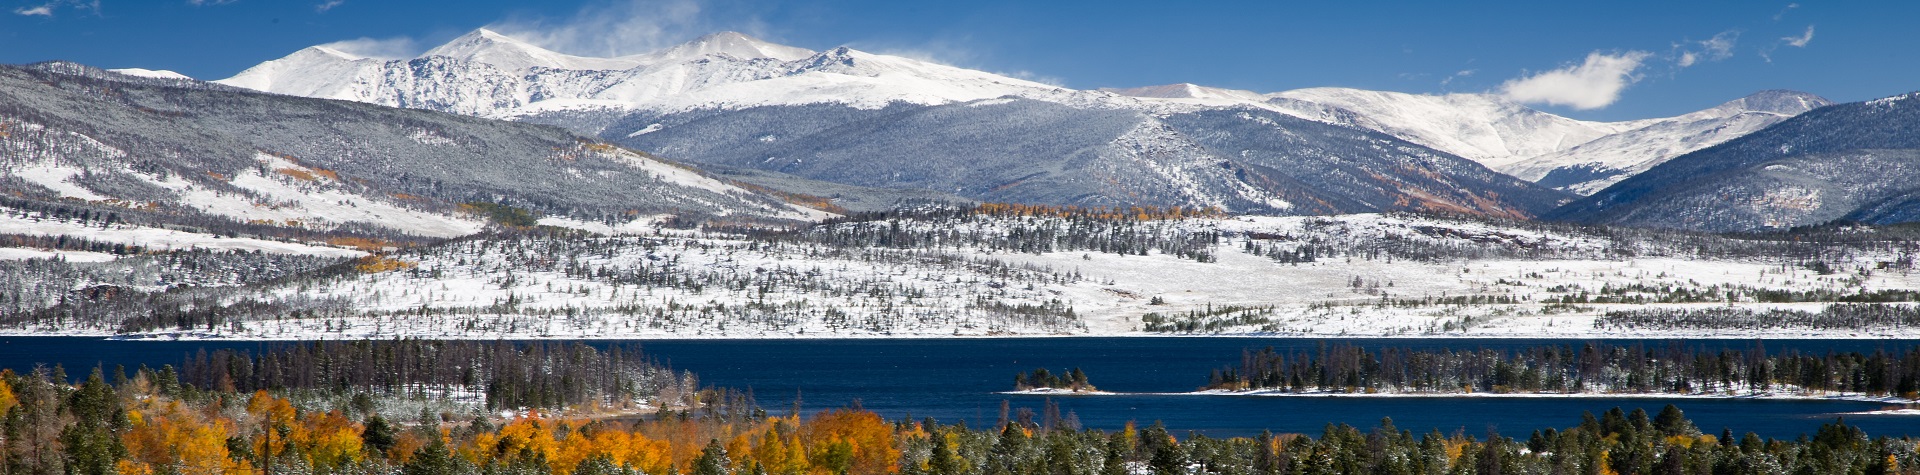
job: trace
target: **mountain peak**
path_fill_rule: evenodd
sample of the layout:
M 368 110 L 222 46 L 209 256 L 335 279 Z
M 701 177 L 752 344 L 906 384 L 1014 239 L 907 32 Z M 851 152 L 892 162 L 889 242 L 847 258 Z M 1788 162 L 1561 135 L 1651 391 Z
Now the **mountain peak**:
M 561 54 L 540 48 L 531 44 L 485 28 L 479 28 L 423 53 L 420 57 L 442 56 L 458 59 L 490 63 L 497 61 L 511 59 L 545 59 Z M 496 66 L 507 66 L 501 63 Z
M 546 49 L 529 42 L 485 28 L 479 28 L 424 53 L 419 58 L 439 56 L 491 65 L 506 71 L 526 71 L 537 67 L 557 69 L 590 70 L 607 70 L 631 68 L 636 64 L 632 61 L 615 58 L 598 58 L 569 55 Z
M 773 59 L 781 61 L 791 61 L 811 57 L 815 52 L 805 49 L 768 42 L 743 33 L 731 31 L 723 31 L 705 35 L 685 43 L 645 55 L 652 61 L 668 61 L 688 59 L 717 54 L 723 54 L 740 59 Z
M 1173 84 L 1127 88 L 1101 88 L 1097 90 L 1126 96 L 1150 98 L 1199 98 L 1199 86 L 1189 83 Z
M 171 79 L 190 80 L 192 78 L 183 74 L 169 70 L 155 70 L 140 68 L 121 68 L 119 69 L 111 69 L 107 71 L 129 76 L 146 78 L 161 79 Z
M 1100 91 L 1131 97 L 1168 99 L 1205 99 L 1261 102 L 1265 100 L 1260 94 L 1250 91 L 1210 87 L 1187 83 L 1178 83 L 1165 85 L 1130 88 L 1099 88 Z
M 352 61 L 363 59 L 363 57 L 324 45 L 317 45 L 301 49 L 293 54 L 288 56 L 288 58 L 307 57 L 318 59 L 336 59 Z
M 1788 115 L 1795 115 L 1832 104 L 1830 100 L 1814 94 L 1790 90 L 1775 89 L 1760 91 L 1721 105 L 1715 108 L 1736 108 L 1743 111 L 1767 112 Z

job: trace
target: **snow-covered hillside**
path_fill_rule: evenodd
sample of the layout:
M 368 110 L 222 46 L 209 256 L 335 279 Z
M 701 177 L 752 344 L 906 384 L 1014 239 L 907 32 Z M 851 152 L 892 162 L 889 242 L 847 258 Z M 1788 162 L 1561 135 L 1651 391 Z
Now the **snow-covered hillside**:
M 1913 301 L 1920 277 L 1912 275 L 1912 245 L 1815 245 L 1790 241 L 1742 241 L 1713 236 L 1446 219 L 1408 215 L 1356 215 L 1339 217 L 1134 219 L 980 215 L 934 211 L 823 225 L 800 231 L 752 234 L 674 232 L 620 237 L 525 235 L 476 238 L 360 259 L 349 272 L 321 273 L 233 290 L 202 291 L 187 305 L 194 315 L 222 315 L 221 320 L 186 324 L 190 329 L 131 327 L 161 334 L 250 338 L 324 338 L 406 336 L 477 338 L 947 337 L 951 336 L 1228 334 L 1305 336 L 1720 337 L 1818 337 L 1915 336 L 1909 327 L 1869 325 L 1827 329 L 1788 322 L 1735 328 L 1652 328 L 1631 319 L 1653 312 L 1819 312 L 1840 301 Z M 66 321 L 59 331 L 100 333 L 130 328 L 120 320 Z M 26 321 L 15 331 L 48 331 L 52 328 Z M 1889 303 L 1886 311 L 1905 312 L 1913 303 Z
M 141 226 L 188 226 L 205 233 L 326 239 L 351 237 L 390 240 L 457 237 L 481 231 L 489 219 L 466 206 L 476 202 L 515 207 L 573 222 L 625 223 L 639 217 L 727 216 L 729 220 L 816 220 L 828 216 L 682 165 L 550 127 L 429 112 L 287 97 L 164 77 L 117 74 L 68 63 L 0 68 L 0 122 L 0 188 L 7 191 L 5 206 L 38 211 L 113 215 Z

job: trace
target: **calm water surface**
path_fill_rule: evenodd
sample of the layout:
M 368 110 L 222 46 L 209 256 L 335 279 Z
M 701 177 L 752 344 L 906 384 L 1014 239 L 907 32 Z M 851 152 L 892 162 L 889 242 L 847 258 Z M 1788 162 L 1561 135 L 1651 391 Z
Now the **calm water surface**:
M 1021 338 L 944 340 L 732 340 L 591 342 L 596 345 L 632 344 L 672 367 L 696 372 L 704 384 L 751 389 L 762 406 L 783 413 L 798 399 L 804 412 L 858 404 L 889 417 L 934 418 L 944 422 L 993 423 L 1003 400 L 1039 413 L 1047 397 L 995 394 L 1010 389 L 1013 374 L 1042 366 L 1055 371 L 1080 366 L 1102 390 L 1133 393 L 1185 392 L 1204 384 L 1209 370 L 1236 363 L 1243 348 L 1312 349 L 1324 343 L 1421 348 L 1514 348 L 1548 344 L 1582 344 L 1585 340 L 1322 340 L 1221 338 Z M 1774 437 L 1792 438 L 1842 416 L 1874 435 L 1920 435 L 1920 417 L 1844 415 L 1881 408 L 1875 403 L 1808 401 L 1609 399 L 1376 398 L 1126 395 L 1052 397 L 1064 412 L 1071 411 L 1087 427 L 1116 428 L 1132 420 L 1144 424 L 1159 420 L 1177 433 L 1195 431 L 1217 436 L 1252 435 L 1264 430 L 1317 434 L 1327 423 L 1343 423 L 1370 429 L 1389 416 L 1400 429 L 1485 434 L 1490 430 L 1521 438 L 1537 428 L 1575 426 L 1584 410 L 1599 413 L 1616 406 L 1655 412 L 1668 403 L 1678 405 L 1704 430 L 1716 434 L 1722 427 Z M 266 349 L 277 342 L 158 342 L 46 337 L 0 338 L 0 366 L 23 370 L 38 364 L 61 364 L 77 377 L 96 364 L 178 364 L 186 355 L 203 348 Z M 1843 351 L 1902 350 L 1920 341 L 1852 340 L 1768 341 L 1766 350 Z M 1742 340 L 1646 341 L 1647 346 L 1729 347 L 1748 349 L 1755 343 Z

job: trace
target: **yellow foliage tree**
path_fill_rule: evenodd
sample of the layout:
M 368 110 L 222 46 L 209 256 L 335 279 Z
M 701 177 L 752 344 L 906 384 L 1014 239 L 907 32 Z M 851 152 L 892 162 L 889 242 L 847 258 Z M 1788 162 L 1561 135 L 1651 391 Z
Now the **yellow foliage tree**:
M 289 441 L 304 454 L 312 466 L 326 470 L 332 470 L 347 466 L 363 458 L 363 442 L 360 436 L 363 429 L 361 425 L 349 419 L 336 410 L 325 413 L 310 413 L 292 433 Z
M 891 473 L 897 470 L 897 463 L 900 453 L 893 443 L 893 427 L 873 412 L 840 409 L 821 412 L 808 422 L 803 431 L 813 472 L 844 470 L 847 474 L 862 475 Z
M 276 397 L 263 390 L 259 390 L 252 395 L 247 406 L 247 412 L 254 430 L 258 431 L 251 443 L 253 452 L 269 463 L 273 459 L 286 452 L 289 445 L 288 437 L 282 434 L 283 430 L 293 430 L 297 425 L 297 412 L 289 400 Z
M 130 427 L 120 438 L 128 451 L 127 458 L 118 462 L 115 469 L 123 474 L 183 473 L 206 474 L 229 474 L 252 473 L 252 464 L 231 459 L 226 442 L 232 431 L 232 422 L 221 417 L 210 419 L 204 415 L 183 408 L 178 401 L 147 401 L 142 408 L 128 411 Z
M 4 379 L 0 379 L 0 414 L 4 414 L 14 407 L 18 405 L 18 400 L 13 392 L 11 387 L 6 383 Z

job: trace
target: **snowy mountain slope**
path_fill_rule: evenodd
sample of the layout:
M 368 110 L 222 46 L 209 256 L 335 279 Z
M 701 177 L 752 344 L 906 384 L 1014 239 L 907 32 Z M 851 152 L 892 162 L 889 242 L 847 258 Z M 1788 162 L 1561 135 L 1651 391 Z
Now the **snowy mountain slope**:
M 1497 170 L 1553 188 L 1585 195 L 1677 156 L 1744 135 L 1830 102 L 1809 94 L 1790 91 L 1765 91 L 1711 108 L 1675 117 L 1619 122 L 1579 121 L 1535 110 L 1488 94 L 1423 95 L 1339 88 L 1311 88 L 1268 94 L 1178 84 L 1130 89 L 1102 89 L 1108 92 L 1146 99 L 1155 103 L 1199 107 L 1253 106 L 1278 111 L 1303 118 L 1382 132 L 1402 139 L 1472 159 Z
M 1835 105 L 1816 109 L 1750 134 L 1667 161 L 1551 213 L 1553 217 L 1584 222 L 1724 231 L 1782 228 L 1819 224 L 1843 217 L 1879 224 L 1907 221 L 1916 216 L 1912 197 L 1920 188 L 1920 136 L 1912 132 L 1920 127 L 1920 102 L 1906 95 L 1865 102 Z
M 821 216 L 673 163 L 601 143 L 554 128 L 360 104 L 259 94 L 225 87 L 175 87 L 158 80 L 110 74 L 68 74 L 85 68 L 66 63 L 0 69 L 0 182 L 14 197 L 46 203 L 115 210 L 160 224 L 295 230 L 316 236 L 349 235 L 457 236 L 479 231 L 485 219 L 463 211 L 459 204 L 483 200 L 587 220 L 631 219 L 622 216 L 733 216 L 744 219 L 809 219 Z
M 464 61 L 486 64 L 510 72 L 523 72 L 538 68 L 581 70 L 603 70 L 632 68 L 642 62 L 635 58 L 598 58 L 569 55 L 547 50 L 519 40 L 482 28 L 469 33 L 423 53 L 420 58 L 439 56 Z
M 120 69 L 108 69 L 109 72 L 117 73 L 131 76 L 161 79 L 176 79 L 189 80 L 193 78 L 177 72 L 168 70 L 153 70 L 138 68 L 122 68 Z
M 1262 94 L 1251 91 L 1206 87 L 1188 83 L 1130 88 L 1100 88 L 1098 91 L 1131 97 L 1161 99 L 1183 100 L 1190 103 L 1209 105 L 1233 105 L 1265 102 L 1268 98 Z
M 1638 128 L 1606 136 L 1566 149 L 1538 156 L 1494 168 L 1520 178 L 1583 195 L 1588 195 L 1677 156 L 1740 137 L 1816 108 L 1832 105 L 1830 101 L 1810 94 L 1791 91 L 1764 91 L 1708 109 L 1670 118 L 1658 119 Z
M 1487 94 L 1424 95 L 1339 88 L 1310 88 L 1271 94 L 1274 106 L 1308 118 L 1328 115 L 1320 108 L 1332 108 L 1355 112 L 1358 120 L 1348 125 L 1379 131 L 1471 159 L 1495 169 L 1528 158 L 1562 150 L 1635 127 L 1633 123 L 1603 123 L 1574 120 L 1542 112 Z
M 832 105 L 774 107 L 677 113 L 635 113 L 608 127 L 603 135 L 627 146 L 724 166 L 769 170 L 814 179 L 874 187 L 934 189 L 978 200 L 1104 206 L 1140 205 L 1214 207 L 1236 212 L 1314 214 L 1426 209 L 1501 215 L 1531 215 L 1556 205 L 1567 196 L 1491 172 L 1476 164 L 1383 135 L 1303 120 L 1261 109 L 1217 110 L 1154 115 L 1126 109 L 1081 108 L 1032 99 L 996 99 L 935 106 L 896 104 L 882 109 L 864 110 Z

